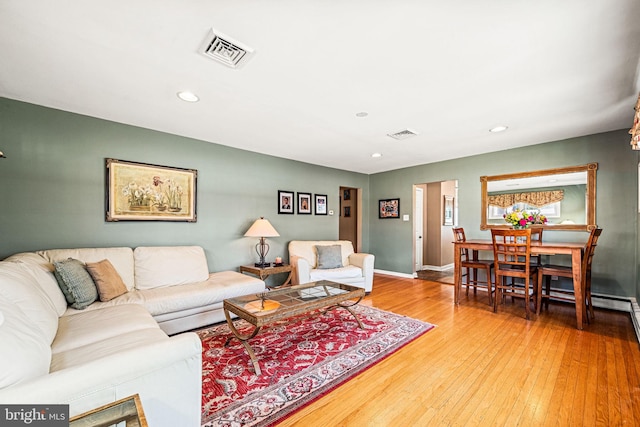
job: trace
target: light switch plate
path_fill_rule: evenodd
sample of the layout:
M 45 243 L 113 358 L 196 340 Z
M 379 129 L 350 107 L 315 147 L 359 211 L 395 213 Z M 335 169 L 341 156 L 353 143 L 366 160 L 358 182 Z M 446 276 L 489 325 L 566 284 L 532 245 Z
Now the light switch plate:
M 409 221 L 409 214 L 404 214 L 403 217 L 403 221 Z

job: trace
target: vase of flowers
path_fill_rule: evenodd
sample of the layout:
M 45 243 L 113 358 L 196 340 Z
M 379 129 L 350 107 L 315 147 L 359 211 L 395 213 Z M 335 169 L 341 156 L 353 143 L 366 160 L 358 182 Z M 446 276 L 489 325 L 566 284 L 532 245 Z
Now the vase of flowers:
M 528 228 L 532 225 L 543 225 L 547 223 L 547 218 L 543 215 L 538 212 L 528 212 L 525 210 L 515 209 L 509 213 L 503 215 L 504 219 L 508 223 L 515 229 L 524 229 Z

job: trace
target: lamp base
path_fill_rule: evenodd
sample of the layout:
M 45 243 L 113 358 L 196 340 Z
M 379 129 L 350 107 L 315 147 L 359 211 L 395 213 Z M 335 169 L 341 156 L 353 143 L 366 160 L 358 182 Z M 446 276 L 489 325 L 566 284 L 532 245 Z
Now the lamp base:
M 264 263 L 255 263 L 254 265 L 255 267 L 264 268 L 272 266 L 270 265 L 272 264 L 266 262 Z

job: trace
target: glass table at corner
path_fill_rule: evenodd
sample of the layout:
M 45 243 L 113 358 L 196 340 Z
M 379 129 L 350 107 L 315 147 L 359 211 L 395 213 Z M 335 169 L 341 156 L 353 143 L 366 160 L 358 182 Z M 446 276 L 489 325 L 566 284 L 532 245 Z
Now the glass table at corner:
M 100 407 L 79 415 L 75 416 L 70 419 L 70 427 L 104 427 L 116 425 L 130 427 L 148 427 L 146 419 L 139 396 L 140 395 L 136 394 L 117 401 Z

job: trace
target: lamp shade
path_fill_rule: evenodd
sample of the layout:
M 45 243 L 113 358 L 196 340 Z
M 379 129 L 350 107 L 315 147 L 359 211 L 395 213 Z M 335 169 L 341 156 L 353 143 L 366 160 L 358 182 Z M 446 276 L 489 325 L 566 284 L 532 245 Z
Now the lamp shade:
M 268 220 L 262 217 L 256 220 L 249 229 L 243 236 L 250 237 L 276 237 L 280 236 L 279 234 L 271 224 Z

